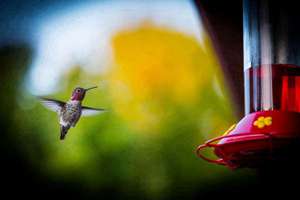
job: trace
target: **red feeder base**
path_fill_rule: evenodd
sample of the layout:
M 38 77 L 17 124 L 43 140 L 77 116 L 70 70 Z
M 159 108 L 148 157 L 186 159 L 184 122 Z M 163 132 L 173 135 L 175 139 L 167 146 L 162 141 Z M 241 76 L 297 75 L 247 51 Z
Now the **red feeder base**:
M 264 111 L 260 112 L 256 112 L 245 116 L 238 124 L 231 127 L 224 135 L 208 141 L 197 148 L 197 155 L 201 158 L 209 162 L 227 166 L 231 168 L 247 167 L 254 168 L 259 167 L 273 161 L 281 161 L 288 160 L 294 151 L 300 143 L 300 113 L 295 112 L 275 111 Z M 209 147 L 214 148 L 214 152 L 219 159 L 215 160 L 206 157 L 200 152 L 204 149 Z

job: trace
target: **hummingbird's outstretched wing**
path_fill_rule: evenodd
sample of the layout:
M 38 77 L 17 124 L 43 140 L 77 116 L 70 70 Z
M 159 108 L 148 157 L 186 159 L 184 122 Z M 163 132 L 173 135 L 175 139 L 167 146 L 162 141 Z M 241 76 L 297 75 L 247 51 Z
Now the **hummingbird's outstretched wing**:
M 39 97 L 40 100 L 43 105 L 50 110 L 55 112 L 59 112 L 61 109 L 65 104 L 66 103 L 58 100 L 56 100 L 43 97 Z
M 99 114 L 106 111 L 105 109 L 94 108 L 83 106 L 82 107 L 82 111 L 81 115 L 84 116 L 90 116 Z

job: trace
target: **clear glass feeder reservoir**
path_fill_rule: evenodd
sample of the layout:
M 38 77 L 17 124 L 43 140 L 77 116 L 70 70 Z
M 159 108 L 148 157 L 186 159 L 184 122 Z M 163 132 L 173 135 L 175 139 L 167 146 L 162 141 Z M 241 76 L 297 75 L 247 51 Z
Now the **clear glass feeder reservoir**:
M 233 126 L 223 135 L 213 139 L 198 147 L 197 152 L 199 156 L 207 161 L 228 166 L 232 168 L 243 167 L 258 167 L 272 161 L 290 161 L 294 151 L 299 144 L 300 128 L 300 25 L 300 14 L 297 9 L 297 3 L 290 1 L 280 2 L 268 0 L 244 0 L 243 21 L 244 43 L 244 72 L 245 106 L 245 117 L 237 124 Z M 219 159 L 213 160 L 206 157 L 200 151 L 207 147 L 212 147 Z

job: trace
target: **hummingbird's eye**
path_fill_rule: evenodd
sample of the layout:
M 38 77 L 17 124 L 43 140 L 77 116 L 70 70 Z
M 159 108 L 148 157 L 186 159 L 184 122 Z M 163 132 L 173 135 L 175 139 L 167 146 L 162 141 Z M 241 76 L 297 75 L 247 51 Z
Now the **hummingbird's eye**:
M 76 92 L 79 93 L 82 91 L 79 89 L 77 89 Z

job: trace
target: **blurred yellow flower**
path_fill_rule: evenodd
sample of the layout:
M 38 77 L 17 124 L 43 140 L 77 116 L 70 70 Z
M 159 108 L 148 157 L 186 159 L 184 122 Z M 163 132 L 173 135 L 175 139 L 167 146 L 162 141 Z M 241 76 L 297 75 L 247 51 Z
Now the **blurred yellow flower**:
M 142 129 L 147 128 L 155 128 L 168 113 L 168 109 L 169 105 L 178 106 L 194 106 L 198 103 L 202 91 L 212 85 L 212 81 L 217 71 L 217 63 L 207 38 L 203 38 L 203 46 L 194 38 L 174 31 L 152 26 L 147 23 L 134 30 L 122 31 L 115 35 L 112 41 L 115 62 L 109 75 L 108 79 L 111 83 L 110 88 L 111 93 L 116 112 L 124 119 L 134 124 L 134 127 Z

